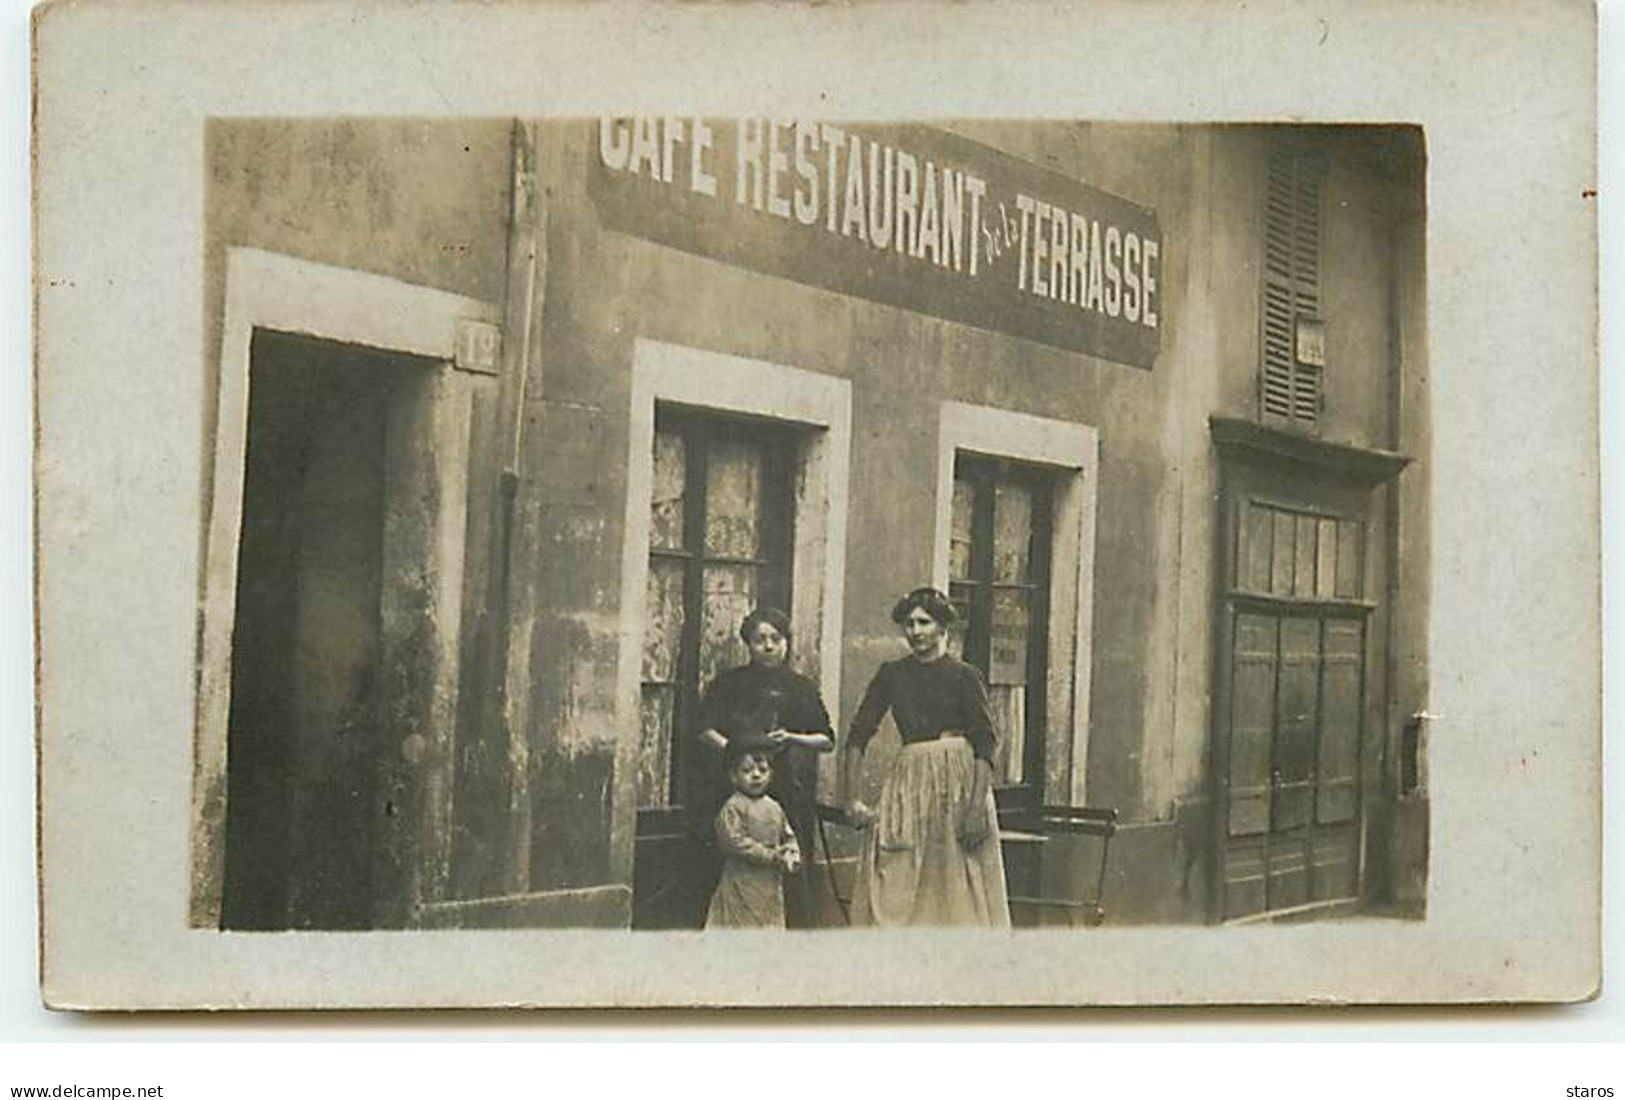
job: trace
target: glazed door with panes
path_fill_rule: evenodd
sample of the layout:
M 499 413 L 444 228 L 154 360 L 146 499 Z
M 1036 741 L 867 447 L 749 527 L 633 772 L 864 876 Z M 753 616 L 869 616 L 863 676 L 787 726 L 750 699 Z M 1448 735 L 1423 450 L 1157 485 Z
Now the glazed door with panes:
M 651 488 L 646 617 L 643 627 L 640 735 L 637 782 L 639 812 L 634 891 L 634 925 L 658 928 L 698 927 L 710 886 L 695 871 L 695 824 L 686 815 L 687 787 L 698 761 L 697 716 L 702 691 L 720 671 L 745 663 L 749 655 L 737 632 L 746 613 L 760 605 L 789 608 L 793 517 L 792 466 L 796 437 L 784 427 L 664 407 L 657 412 Z
M 1360 838 L 1359 771 L 1367 605 L 1362 599 L 1364 523 L 1249 501 L 1238 541 L 1238 576 L 1229 597 L 1230 709 L 1225 781 L 1224 918 L 1232 920 L 1353 901 L 1358 894 Z
M 1048 624 L 1053 487 L 1052 474 L 1040 468 L 961 453 L 955 463 L 950 542 L 950 596 L 961 615 L 949 648 L 983 673 L 999 737 L 995 771 L 1000 808 L 1035 806 L 1042 801 L 1048 667 Z

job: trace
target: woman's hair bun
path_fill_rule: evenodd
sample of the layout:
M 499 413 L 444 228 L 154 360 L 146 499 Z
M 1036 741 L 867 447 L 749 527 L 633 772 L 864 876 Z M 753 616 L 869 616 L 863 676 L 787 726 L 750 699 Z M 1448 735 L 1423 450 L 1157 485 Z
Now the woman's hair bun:
M 891 611 L 892 622 L 902 625 L 914 609 L 921 609 L 945 628 L 958 622 L 958 614 L 949 597 L 934 587 L 923 586 L 914 589 L 899 600 Z
M 788 614 L 775 607 L 758 607 L 747 614 L 742 621 L 739 631 L 740 638 L 748 645 L 759 625 L 765 622 L 773 626 L 782 637 L 788 642 L 790 635 L 790 622 Z

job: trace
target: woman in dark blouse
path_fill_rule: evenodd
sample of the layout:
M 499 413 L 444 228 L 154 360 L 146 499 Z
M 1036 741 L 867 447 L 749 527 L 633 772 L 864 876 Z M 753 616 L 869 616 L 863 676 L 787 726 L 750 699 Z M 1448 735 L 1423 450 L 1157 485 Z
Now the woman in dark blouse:
M 853 799 L 851 817 L 867 829 L 857 871 L 852 908 L 853 924 L 885 926 L 934 925 L 1009 927 L 1007 892 L 997 829 L 992 763 L 997 738 L 987 695 L 979 671 L 946 652 L 948 630 L 957 616 L 947 597 L 932 587 L 911 591 L 893 609 L 892 618 L 903 630 L 911 654 L 880 666 L 852 720 L 847 743 L 845 789 L 855 793 L 863 753 L 889 710 L 904 742 L 886 777 L 878 806 L 872 809 Z
M 791 929 L 814 926 L 814 841 L 816 826 L 817 755 L 834 750 L 833 729 L 816 683 L 787 667 L 790 626 L 786 614 L 774 608 L 758 608 L 745 617 L 739 631 L 750 652 L 750 663 L 719 673 L 705 691 L 699 718 L 700 774 L 692 805 L 697 821 L 710 823 L 730 792 L 723 763 L 726 747 L 733 738 L 763 736 L 777 748 L 769 794 L 784 808 L 804 857 L 799 874 L 785 878 L 786 921 Z

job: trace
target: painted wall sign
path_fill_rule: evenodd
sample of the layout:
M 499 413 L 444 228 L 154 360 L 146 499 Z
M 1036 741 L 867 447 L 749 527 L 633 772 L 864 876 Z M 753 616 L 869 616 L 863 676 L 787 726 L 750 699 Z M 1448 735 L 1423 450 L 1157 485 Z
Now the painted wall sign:
M 917 125 L 845 125 L 661 118 L 599 119 L 588 185 L 605 226 L 745 268 L 1143 368 L 1151 368 L 1159 346 L 1164 251 L 1155 211 L 957 135 Z

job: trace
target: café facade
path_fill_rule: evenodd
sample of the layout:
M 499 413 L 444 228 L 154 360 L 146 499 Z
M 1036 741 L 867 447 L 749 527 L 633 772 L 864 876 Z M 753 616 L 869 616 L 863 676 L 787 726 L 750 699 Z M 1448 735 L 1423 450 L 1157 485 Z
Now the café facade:
M 1424 154 L 1415 129 L 1012 122 L 893 124 L 624 118 L 567 121 L 215 120 L 206 147 L 206 478 L 199 622 L 192 923 L 223 928 L 684 927 L 685 784 L 697 697 L 715 673 L 744 660 L 738 621 L 759 603 L 790 612 L 792 665 L 819 684 L 839 735 L 878 664 L 905 651 L 888 612 L 904 590 L 934 583 L 965 611 L 954 646 L 983 673 L 1000 727 L 998 801 L 1013 824 L 1044 808 L 1109 812 L 1111 840 L 1011 826 L 1004 842 L 1015 893 L 1062 903 L 1018 915 L 1017 924 L 1065 921 L 1068 899 L 1100 904 L 1107 924 L 1197 923 L 1424 912 L 1428 847 L 1426 732 L 1430 544 Z M 825 923 L 838 926 L 853 838 L 830 825 Z M 882 730 L 864 780 L 876 787 L 897 736 Z M 832 757 L 820 793 L 837 801 Z

